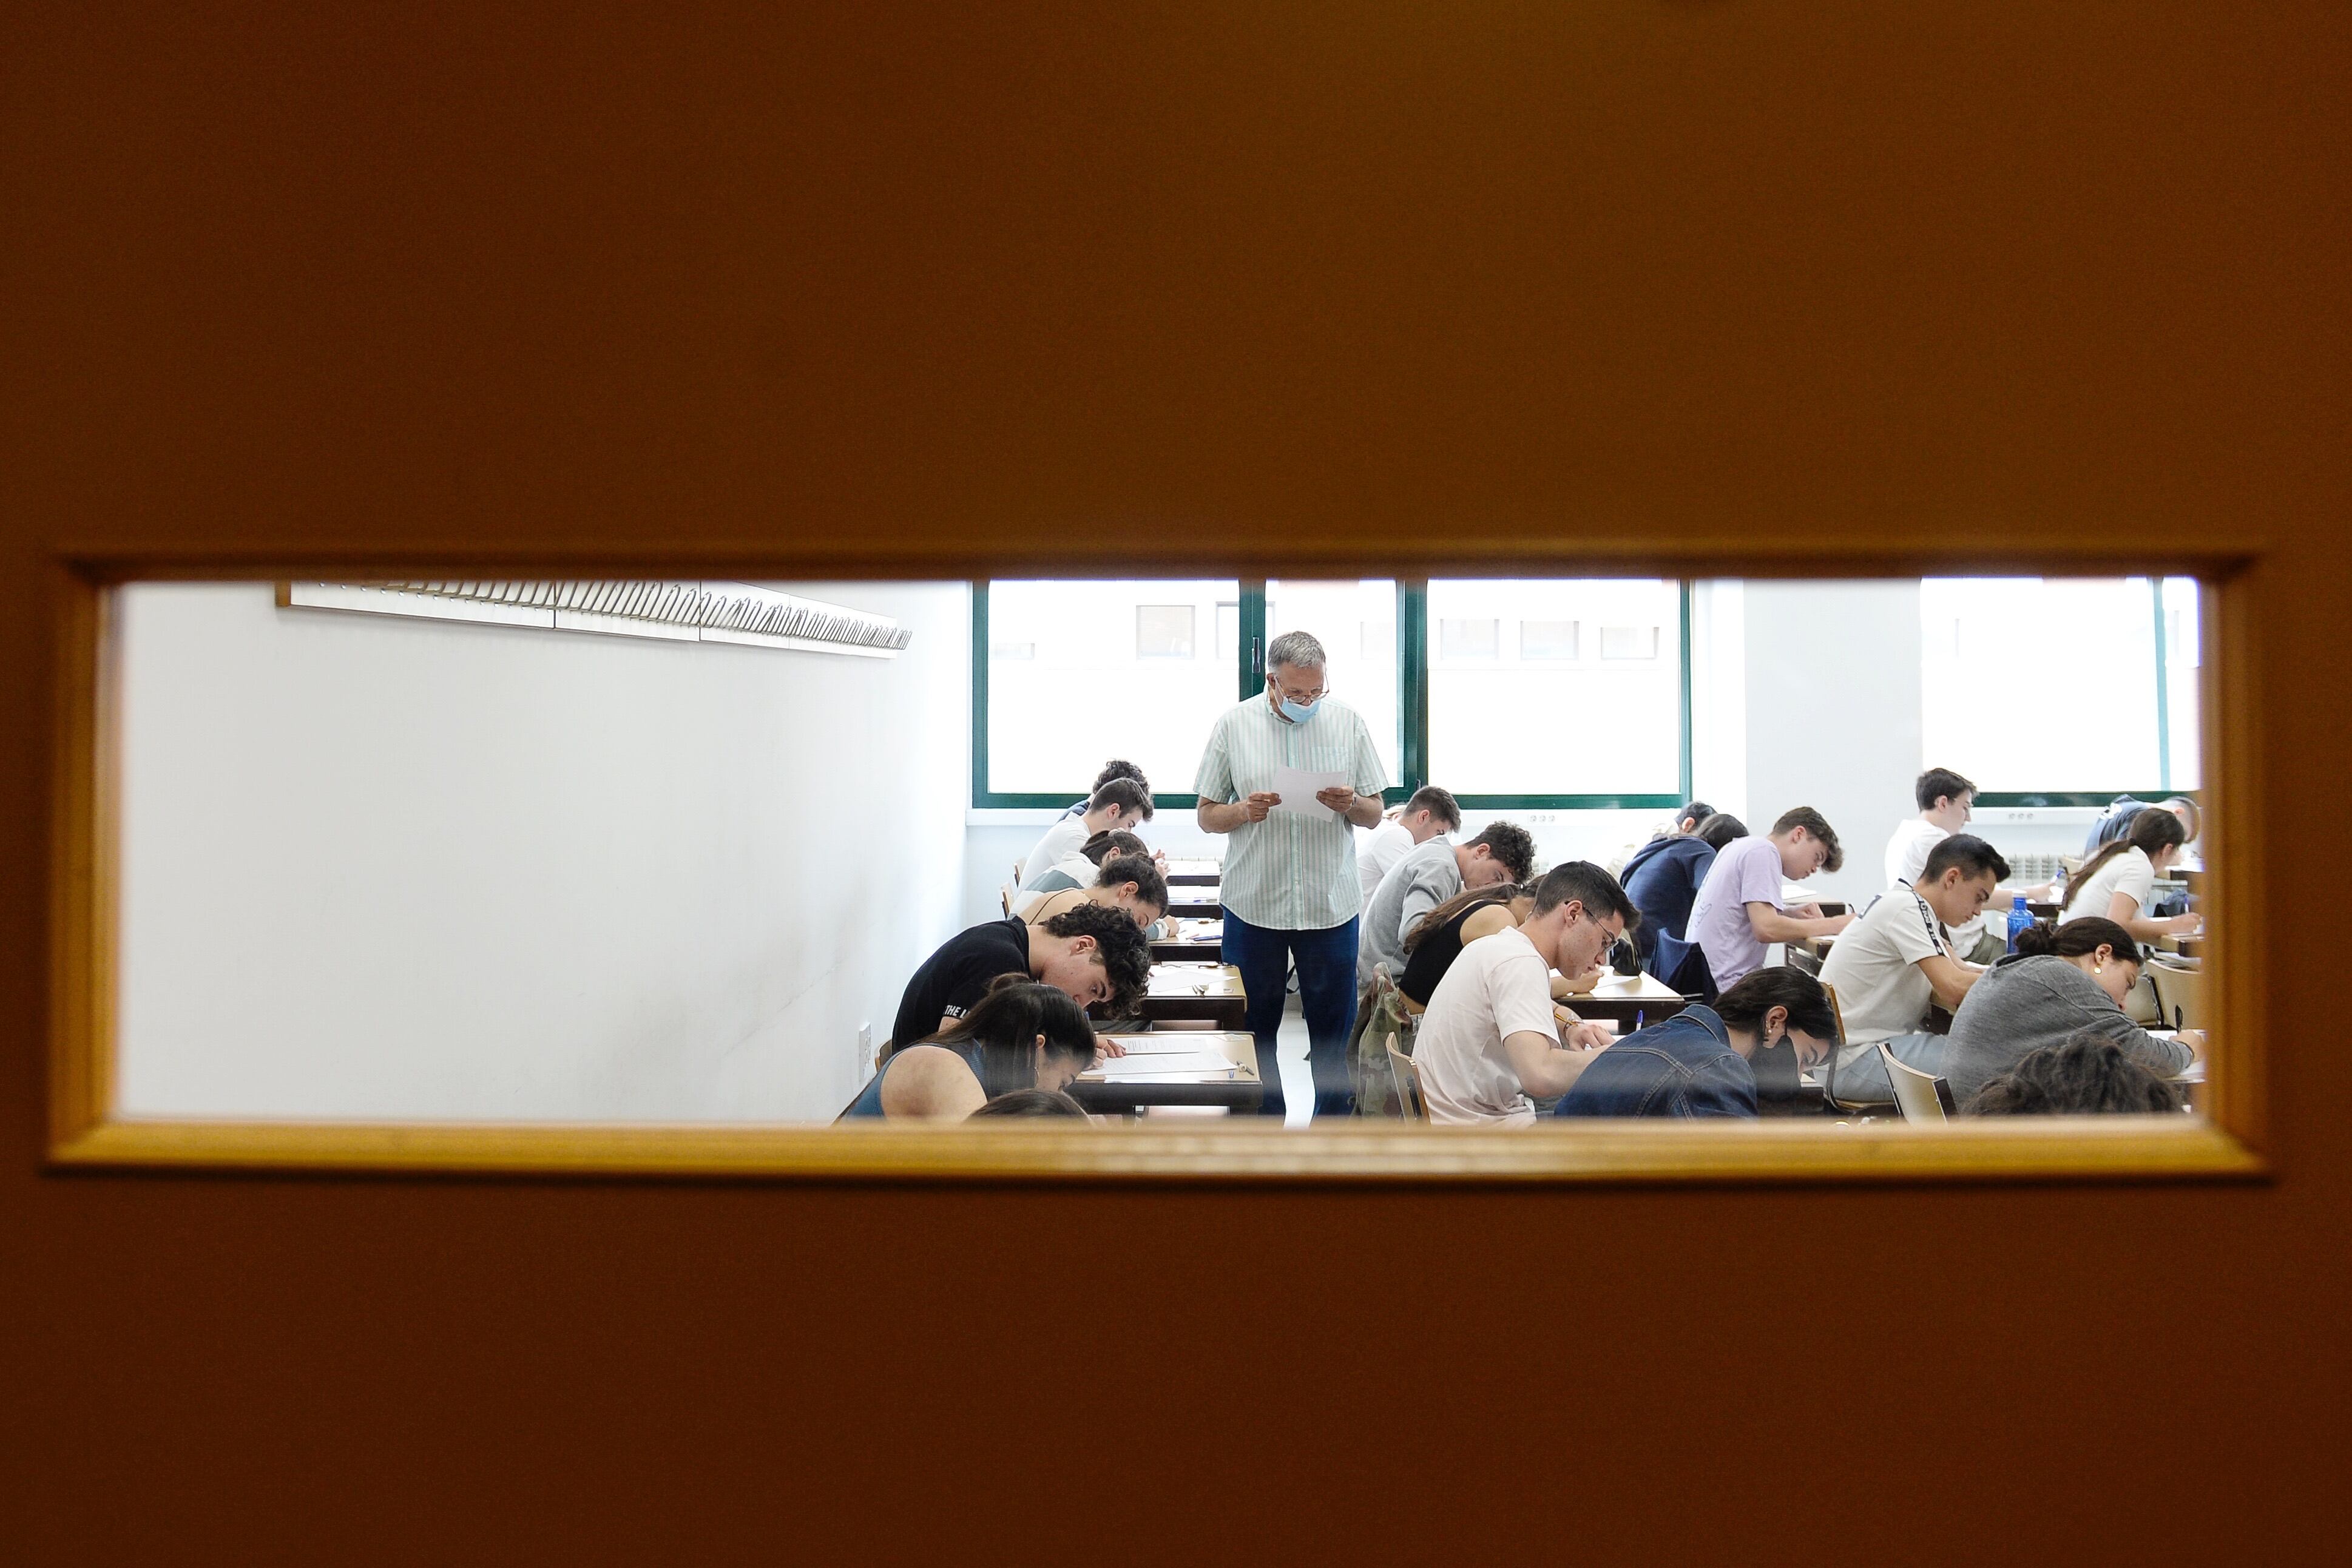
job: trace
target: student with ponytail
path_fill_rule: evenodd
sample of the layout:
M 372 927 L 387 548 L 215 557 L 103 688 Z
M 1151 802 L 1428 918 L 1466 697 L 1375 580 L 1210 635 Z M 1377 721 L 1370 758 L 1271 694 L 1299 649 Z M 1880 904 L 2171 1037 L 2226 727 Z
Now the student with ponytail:
M 2160 1078 L 2174 1077 L 2201 1055 L 2205 1040 L 2201 1031 L 2183 1031 L 2174 1039 L 2153 1036 L 2132 1023 L 2123 1006 L 2139 975 L 2143 958 L 2140 947 L 2120 925 L 2101 916 L 2085 915 L 2055 926 L 2041 921 L 2019 932 L 2015 951 L 1976 979 L 1960 1005 L 1947 1041 L 1944 1075 L 1956 1100 L 1965 1106 L 1990 1080 L 2009 1072 L 2033 1052 L 2089 1032 L 2106 1039 Z
M 2121 837 L 2091 858 L 2071 879 L 2059 918 L 2061 925 L 2096 916 L 2121 926 L 2134 940 L 2144 942 L 2196 930 L 2200 919 L 2192 913 L 2161 920 L 2142 913 L 2157 878 L 2176 861 L 2189 835 L 2180 818 L 2168 810 L 2139 811 Z
M 1081 1007 L 1060 988 L 1009 974 L 999 977 L 963 1016 L 921 1043 L 896 1049 L 846 1111 L 845 1116 L 958 1121 L 980 1110 L 993 1098 L 1025 1089 L 1060 1090 L 1094 1064 L 1097 1040 Z

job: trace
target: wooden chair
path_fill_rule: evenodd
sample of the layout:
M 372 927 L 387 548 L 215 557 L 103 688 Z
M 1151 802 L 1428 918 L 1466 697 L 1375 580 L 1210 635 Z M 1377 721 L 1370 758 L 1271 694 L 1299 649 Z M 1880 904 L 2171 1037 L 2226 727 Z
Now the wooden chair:
M 1412 1058 L 1398 1049 L 1398 1037 L 1392 1032 L 1387 1037 L 1386 1050 L 1400 1101 L 1408 1119 L 1426 1124 L 1430 1119 L 1419 1081 L 1417 1066 Z
M 1884 1111 L 1885 1106 L 1880 1102 L 1850 1101 L 1840 1099 L 1832 1090 L 1833 1072 L 1828 1068 L 1834 1066 L 1834 1053 L 1831 1063 L 1817 1076 L 1823 1101 L 1832 1112 L 1844 1114 L 1866 1114 Z M 1845 1049 L 1845 1034 L 1841 1005 L 1834 985 L 1823 984 L 1822 989 L 1829 1005 L 1835 1028 L 1833 1053 Z
M 1009 918 L 1012 914 L 1015 888 L 1015 883 L 1009 882 L 1000 886 L 1001 904 L 1004 916 Z
M 1939 1124 L 1950 1118 L 1950 1091 L 1941 1078 L 1904 1064 L 1883 1041 L 1876 1048 L 1894 1089 L 1895 1102 L 1903 1121 L 1909 1123 Z
M 2195 961 L 2179 962 L 2165 954 L 2154 954 L 2143 969 L 2143 980 L 2154 1001 L 2155 1027 L 2199 1029 L 2206 1026 L 2201 968 Z
M 1017 889 L 1022 881 L 1026 858 L 1015 859 L 1013 863 L 1013 885 Z

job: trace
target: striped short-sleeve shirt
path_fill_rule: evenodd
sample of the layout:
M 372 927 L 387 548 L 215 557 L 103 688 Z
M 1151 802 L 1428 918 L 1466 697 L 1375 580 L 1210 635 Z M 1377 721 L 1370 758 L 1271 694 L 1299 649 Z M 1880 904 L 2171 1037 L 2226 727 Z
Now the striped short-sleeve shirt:
M 1351 826 L 1343 819 L 1322 823 L 1279 813 L 1233 829 L 1221 877 L 1223 906 L 1250 924 L 1276 930 L 1312 931 L 1339 926 L 1360 912 L 1362 900 Z M 1304 724 L 1286 721 L 1263 695 L 1244 700 L 1223 715 L 1213 730 L 1196 775 L 1195 791 L 1202 801 L 1227 804 L 1272 788 L 1280 767 L 1343 773 L 1360 795 L 1378 795 L 1388 784 L 1365 721 L 1354 710 L 1328 697 Z

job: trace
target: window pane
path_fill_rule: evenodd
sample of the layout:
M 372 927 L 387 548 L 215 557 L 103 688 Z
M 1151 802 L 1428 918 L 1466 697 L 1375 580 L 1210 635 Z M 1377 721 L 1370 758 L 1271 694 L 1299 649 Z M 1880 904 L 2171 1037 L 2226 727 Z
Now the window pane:
M 2191 790 L 2200 787 L 2201 737 L 2200 733 L 2201 645 L 2199 585 L 2193 578 L 2167 578 L 2162 584 L 2166 618 L 2166 658 L 2170 772 L 2165 786 L 2174 791 Z
M 1329 693 L 1362 715 L 1391 782 L 1399 779 L 1399 720 L 1396 660 L 1396 593 L 1393 580 L 1314 582 L 1281 579 L 1267 583 L 1267 642 L 1287 631 L 1305 630 L 1317 637 L 1326 648 Z
M 1189 605 L 1145 605 L 1138 607 L 1137 654 L 1139 658 L 1192 658 L 1194 655 L 1194 632 L 1196 607 Z
M 2154 602 L 2148 579 L 1930 578 L 1921 582 L 1924 763 L 1953 767 L 1990 792 L 2141 792 L 2158 788 Z M 2087 679 L 2053 679 L 2046 672 L 2069 669 L 2096 673 Z
M 1670 580 L 1433 580 L 1428 615 L 1439 628 L 1430 677 L 1431 780 L 1464 795 L 1675 794 L 1680 786 L 1681 697 L 1679 585 Z M 1492 631 L 1506 620 L 1518 625 L 1515 646 Z M 1597 640 L 1580 637 L 1584 624 L 1602 628 Z M 1483 643 L 1468 627 L 1489 627 Z
M 1236 581 L 997 581 L 989 585 L 990 650 L 987 725 L 989 789 L 998 793 L 1081 795 L 1108 757 L 1125 757 L 1143 768 L 1156 793 L 1189 793 L 1210 724 L 1238 697 L 1234 665 L 1221 657 L 1202 658 L 1196 629 L 1206 625 L 1239 625 L 1220 616 L 1239 602 Z

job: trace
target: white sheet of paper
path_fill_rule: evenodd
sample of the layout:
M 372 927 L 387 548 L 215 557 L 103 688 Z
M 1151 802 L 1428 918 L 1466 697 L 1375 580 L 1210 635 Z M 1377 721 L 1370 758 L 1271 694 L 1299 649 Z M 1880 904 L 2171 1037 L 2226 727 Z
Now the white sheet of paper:
M 1314 796 L 1321 790 L 1349 783 L 1349 775 L 1340 772 L 1317 772 L 1287 767 L 1277 767 L 1272 789 L 1282 800 L 1271 809 L 1276 814 L 1296 815 L 1318 822 L 1340 821 L 1340 815 L 1321 805 Z
M 1104 1079 L 1113 1080 L 1132 1078 L 1222 1073 L 1231 1071 L 1235 1064 L 1220 1053 L 1198 1049 L 1192 1051 L 1160 1054 L 1136 1054 L 1098 1061 L 1094 1070 Z
M 1171 1031 L 1166 1034 L 1118 1035 L 1112 1037 L 1129 1058 L 1144 1055 L 1168 1056 L 1174 1055 L 1197 1055 L 1203 1049 L 1195 1039 L 1187 1037 L 1191 1031 Z

